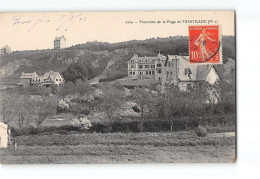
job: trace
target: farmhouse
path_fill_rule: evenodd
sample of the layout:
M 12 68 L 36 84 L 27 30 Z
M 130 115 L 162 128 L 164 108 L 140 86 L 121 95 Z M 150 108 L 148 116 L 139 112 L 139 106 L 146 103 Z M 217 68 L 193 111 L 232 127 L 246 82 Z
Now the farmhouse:
M 60 37 L 56 37 L 54 40 L 54 49 L 59 49 L 66 48 L 66 40 L 64 36 L 63 35 Z
M 0 122 L 0 148 L 7 148 L 8 144 L 8 135 L 7 130 L 8 126 L 2 122 Z
M 20 78 L 20 82 L 19 84 L 23 86 L 28 85 L 34 85 L 39 84 L 45 86 L 50 86 L 51 84 L 58 85 L 59 85 L 64 82 L 64 79 L 62 75 L 58 72 L 51 71 L 49 72 L 44 72 L 46 73 L 42 76 L 39 76 L 36 72 L 32 73 L 23 73 L 22 71 L 22 76 Z
M 7 45 L 3 47 L 0 49 L 0 54 L 4 54 L 11 53 L 12 52 L 10 47 Z
M 169 55 L 166 57 L 159 53 L 157 56 L 151 57 L 140 57 L 135 54 L 128 62 L 128 82 L 133 84 L 137 84 L 142 83 L 146 86 L 146 82 L 150 84 L 152 83 L 163 84 L 174 84 L 179 86 L 180 90 L 185 91 L 191 87 L 200 86 L 203 82 L 207 81 L 211 84 L 213 84 L 220 79 L 219 75 L 213 65 L 189 65 L 189 56 Z M 128 85 L 127 84 L 122 81 L 124 85 Z
M 23 86 L 28 86 L 32 84 L 32 79 L 35 79 L 39 77 L 37 73 L 36 72 L 30 73 L 26 73 L 22 72 L 22 74 L 20 78 L 20 83 L 17 84 Z
M 162 83 L 169 83 L 176 84 L 179 86 L 180 90 L 185 91 L 190 88 L 194 87 L 199 86 L 203 83 L 206 82 L 213 84 L 220 80 L 220 77 L 215 68 L 213 65 L 190 65 L 189 62 L 189 58 L 190 57 L 186 56 L 168 55 L 168 61 L 166 62 L 166 66 L 164 71 L 165 73 Z

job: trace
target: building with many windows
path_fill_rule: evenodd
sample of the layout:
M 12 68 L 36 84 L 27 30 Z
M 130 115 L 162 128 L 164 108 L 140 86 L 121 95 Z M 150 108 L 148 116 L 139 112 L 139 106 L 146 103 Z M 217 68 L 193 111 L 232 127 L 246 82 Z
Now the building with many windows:
M 133 84 L 138 84 L 137 81 L 141 83 L 147 81 L 151 82 L 161 84 L 174 84 L 179 86 L 180 90 L 185 91 L 190 88 L 197 86 L 199 86 L 206 81 L 211 84 L 215 84 L 214 83 L 221 78 L 220 77 L 214 65 L 199 65 L 189 64 L 189 56 L 172 55 L 164 56 L 160 52 L 157 56 L 151 57 L 140 57 L 135 54 L 128 62 L 128 76 L 130 81 L 132 80 Z
M 157 81 L 161 81 L 162 79 L 162 72 L 163 66 L 167 58 L 159 53 L 157 56 L 153 57 L 139 57 L 136 53 L 128 62 L 128 73 L 129 79 L 136 80 L 140 79 L 138 80 L 152 79 Z

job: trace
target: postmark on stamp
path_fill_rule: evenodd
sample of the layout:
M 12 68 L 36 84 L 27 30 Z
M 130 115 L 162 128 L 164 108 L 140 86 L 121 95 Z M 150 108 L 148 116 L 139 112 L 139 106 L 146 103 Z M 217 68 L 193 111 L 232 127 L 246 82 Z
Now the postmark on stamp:
M 206 25 L 204 26 L 189 26 L 189 55 L 190 59 L 189 63 L 192 64 L 221 64 L 222 62 L 222 57 L 221 50 L 222 46 L 221 45 L 221 41 L 220 26 L 216 25 Z

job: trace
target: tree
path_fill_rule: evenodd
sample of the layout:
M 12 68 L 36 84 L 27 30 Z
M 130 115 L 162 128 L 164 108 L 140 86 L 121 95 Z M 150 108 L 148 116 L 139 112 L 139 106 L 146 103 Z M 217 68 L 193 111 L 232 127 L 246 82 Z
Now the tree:
M 107 116 L 110 122 L 111 121 L 112 121 L 117 114 L 118 112 L 118 110 L 124 101 L 124 98 L 122 90 L 120 90 L 112 86 L 106 85 L 105 84 L 102 88 L 102 105 L 101 105 Z
M 35 115 L 37 115 L 36 121 L 35 121 L 38 128 L 40 127 L 40 126 L 48 116 L 56 113 L 57 111 L 58 102 L 58 98 L 55 96 L 48 97 L 44 96 L 34 96 L 30 98 L 33 104 L 33 111 Z
M 82 100 L 82 98 L 85 94 L 89 94 L 89 93 L 91 89 L 91 87 L 87 81 L 85 79 L 84 81 L 80 79 L 77 79 L 75 83 L 76 92 L 79 93 L 80 97 L 80 104 Z
M 50 96 L 51 92 L 50 88 L 49 88 L 42 86 L 32 85 L 34 86 L 29 86 L 23 89 L 25 92 L 25 94 L 30 95 L 39 95 Z
M 76 93 L 76 88 L 74 83 L 70 81 L 69 82 L 68 80 L 67 85 L 68 94 L 72 94 L 74 98 L 74 94 Z
M 89 75 L 88 70 L 85 64 L 83 63 L 81 63 L 77 62 L 79 63 L 74 63 L 69 66 L 66 70 L 62 72 L 63 78 L 64 76 L 65 81 L 70 81 L 74 83 L 75 83 L 77 79 L 82 79 L 80 80 L 88 79 Z
M 20 95 L 22 96 L 16 95 L 12 95 L 12 98 L 9 99 L 12 101 L 10 101 L 13 105 L 13 110 L 16 117 L 17 115 L 18 121 L 18 126 L 20 130 L 22 129 L 23 125 L 24 125 L 29 122 L 30 115 L 31 117 L 32 115 L 32 111 L 33 105 L 29 98 L 31 97 L 27 95 Z
M 3 94 L 2 96 L 1 94 L 0 103 L 0 113 L 2 120 L 5 124 L 8 124 L 14 117 L 14 113 L 13 109 L 14 111 L 12 100 L 11 101 L 12 96 L 9 94 Z
M 180 91 L 178 86 L 167 86 L 164 91 L 164 93 L 159 93 L 158 97 L 160 102 L 161 112 L 163 115 L 165 120 L 170 121 L 170 126 L 171 132 L 173 129 L 173 124 L 177 117 L 188 116 L 189 116 L 190 120 L 193 120 L 193 118 L 202 115 L 202 114 L 204 110 L 204 106 L 206 94 L 205 89 L 204 87 L 198 88 L 193 88 L 185 92 Z
M 163 115 L 165 119 L 166 120 L 170 121 L 170 127 L 171 131 L 173 130 L 174 118 L 174 117 L 181 108 L 182 106 L 182 95 L 177 86 L 172 86 L 174 87 L 166 88 L 164 91 L 164 93 L 159 93 L 159 100 L 161 105 L 160 105 L 162 109 Z
M 145 87 L 138 88 L 140 87 L 136 87 L 132 94 L 134 101 L 139 105 L 140 109 L 140 114 L 141 112 L 140 119 L 140 120 L 138 124 L 138 127 L 141 132 L 143 131 L 143 125 L 144 121 L 155 108 L 155 99 L 156 99 L 149 90 L 144 88 Z
M 67 94 L 68 96 L 69 92 L 68 82 L 64 82 L 66 83 L 61 84 L 58 89 L 58 96 L 64 100 L 64 99 L 66 96 Z

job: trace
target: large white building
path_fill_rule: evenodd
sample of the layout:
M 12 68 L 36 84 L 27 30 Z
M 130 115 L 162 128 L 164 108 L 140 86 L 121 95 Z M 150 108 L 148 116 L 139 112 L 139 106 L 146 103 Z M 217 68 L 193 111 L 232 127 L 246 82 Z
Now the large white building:
M 174 84 L 179 86 L 180 90 L 184 91 L 192 87 L 201 85 L 205 81 L 210 82 L 208 83 L 213 84 L 221 78 L 213 65 L 199 65 L 189 64 L 189 57 L 187 56 L 172 55 L 164 56 L 160 53 L 156 56 L 152 57 L 140 57 L 135 54 L 128 62 L 128 74 L 129 80 L 132 80 L 134 84 L 138 81 L 144 82 L 146 81 L 164 84 Z

